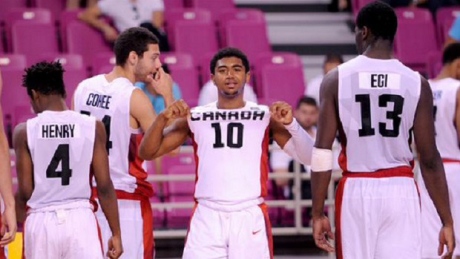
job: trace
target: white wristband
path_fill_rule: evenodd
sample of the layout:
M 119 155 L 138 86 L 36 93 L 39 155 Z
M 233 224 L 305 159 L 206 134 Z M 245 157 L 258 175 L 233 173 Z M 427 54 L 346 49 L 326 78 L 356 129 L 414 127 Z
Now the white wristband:
M 314 147 L 312 151 L 311 167 L 311 171 L 315 172 L 319 172 L 328 171 L 332 170 L 333 160 L 333 155 L 332 150 L 328 149 L 321 149 Z

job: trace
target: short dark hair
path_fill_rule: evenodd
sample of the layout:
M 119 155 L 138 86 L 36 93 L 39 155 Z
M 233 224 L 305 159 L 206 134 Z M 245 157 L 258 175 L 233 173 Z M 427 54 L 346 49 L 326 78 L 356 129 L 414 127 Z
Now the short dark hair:
M 142 27 L 132 27 L 122 32 L 119 36 L 115 42 L 113 50 L 114 50 L 116 61 L 116 65 L 121 66 L 125 65 L 128 58 L 130 52 L 134 51 L 137 55 L 142 56 L 144 52 L 148 50 L 148 44 L 159 44 L 159 39 L 151 32 L 147 29 Z
M 383 2 L 378 1 L 374 1 L 364 6 L 359 12 L 356 20 L 356 24 L 358 28 L 362 29 L 364 26 L 368 28 L 375 37 L 380 39 L 393 41 L 397 30 L 398 22 L 396 14 L 391 6 Z
M 451 43 L 444 49 L 443 54 L 442 61 L 443 65 L 446 65 L 451 63 L 455 60 L 460 58 L 460 43 Z
M 230 57 L 235 57 L 241 59 L 242 62 L 246 73 L 250 71 L 250 65 L 247 56 L 240 50 L 236 48 L 228 47 L 229 48 L 224 48 L 218 51 L 213 57 L 210 63 L 210 70 L 211 74 L 214 74 L 214 71 L 217 63 L 219 59 Z
M 317 103 L 315 99 L 313 97 L 307 96 L 302 96 L 298 101 L 296 107 L 296 109 L 299 109 L 302 104 L 304 104 L 312 106 L 317 107 Z
M 325 57 L 324 64 L 329 63 L 333 63 L 331 62 L 338 63 L 342 64 L 344 62 L 342 56 L 338 54 L 332 53 L 325 55 Z
M 48 61 L 43 61 L 33 65 L 30 67 L 25 69 L 25 73 L 23 76 L 22 84 L 27 90 L 28 95 L 32 98 L 32 89 L 42 94 L 47 95 L 60 95 L 64 98 L 66 97 L 66 93 L 65 86 L 63 78 L 63 74 L 65 71 L 59 61 L 47 62 Z

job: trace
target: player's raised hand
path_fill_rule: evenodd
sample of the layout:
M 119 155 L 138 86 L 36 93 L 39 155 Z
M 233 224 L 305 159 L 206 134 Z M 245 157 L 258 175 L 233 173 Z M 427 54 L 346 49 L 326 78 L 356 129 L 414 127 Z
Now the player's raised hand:
M 177 100 L 169 106 L 162 112 L 166 119 L 171 119 L 182 118 L 188 116 L 190 112 L 190 109 L 188 105 L 182 100 Z
M 334 236 L 331 230 L 329 219 L 325 216 L 324 215 L 320 217 L 313 217 L 312 221 L 313 227 L 313 235 L 315 243 L 318 247 L 328 252 L 333 252 L 336 250 L 335 249 L 330 242 L 330 240 L 334 240 Z
M 150 85 L 155 91 L 157 93 L 165 98 L 172 96 L 172 91 L 173 81 L 170 75 L 165 72 L 161 66 L 156 73 L 148 75 L 146 81 L 146 83 Z
M 453 226 L 451 225 L 445 225 L 447 226 L 443 226 L 440 232 L 439 236 L 439 240 L 438 255 L 441 256 L 442 254 L 444 259 L 450 259 L 453 257 L 453 253 L 455 246 L 455 239 L 454 235 Z M 444 246 L 447 246 L 447 254 L 443 255 L 443 253 L 444 251 Z
M 122 255 L 123 251 L 122 243 L 121 238 L 119 235 L 115 235 L 110 238 L 108 244 L 108 249 L 107 256 L 111 259 L 116 259 L 120 257 Z
M 270 108 L 271 116 L 274 120 L 283 124 L 286 125 L 290 124 L 293 120 L 293 115 L 292 108 L 288 103 L 279 101 L 272 104 Z
M 0 231 L 1 236 L 0 245 L 2 247 L 14 241 L 17 229 L 17 225 L 15 209 L 14 207 L 7 207 L 4 212 L 2 216 L 2 223 Z

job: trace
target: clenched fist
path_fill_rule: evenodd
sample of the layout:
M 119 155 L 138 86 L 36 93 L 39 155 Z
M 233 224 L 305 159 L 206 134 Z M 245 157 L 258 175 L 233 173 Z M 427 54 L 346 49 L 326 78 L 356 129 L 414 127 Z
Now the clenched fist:
M 285 102 L 280 101 L 272 104 L 270 108 L 271 115 L 272 119 L 285 125 L 292 123 L 293 119 L 293 115 L 292 108 L 290 105 Z

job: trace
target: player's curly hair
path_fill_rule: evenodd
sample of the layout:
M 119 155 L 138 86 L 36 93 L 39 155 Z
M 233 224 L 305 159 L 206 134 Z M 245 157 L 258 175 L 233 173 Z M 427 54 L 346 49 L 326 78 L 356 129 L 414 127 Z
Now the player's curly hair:
M 142 57 L 144 52 L 148 51 L 148 44 L 159 44 L 159 39 L 151 32 L 147 29 L 142 27 L 132 27 L 122 32 L 119 36 L 115 42 L 113 50 L 114 50 L 116 61 L 116 65 L 121 66 L 125 65 L 128 58 L 130 52 L 133 51 L 139 56 Z
M 245 68 L 245 72 L 248 73 L 250 70 L 250 65 L 247 56 L 240 50 L 236 48 L 228 47 L 220 50 L 214 55 L 210 63 L 210 71 L 214 76 L 216 66 L 219 59 L 230 57 L 235 57 L 241 59 L 242 63 Z
M 58 61 L 49 62 L 43 61 L 33 65 L 30 67 L 25 69 L 25 74 L 23 75 L 22 84 L 27 90 L 28 95 L 32 98 L 32 90 L 36 90 L 35 91 L 45 95 L 60 95 L 64 98 L 66 97 L 66 93 L 63 75 L 65 71 L 60 62 Z
M 385 3 L 380 1 L 376 1 L 370 3 L 366 5 L 360 10 L 356 19 L 356 26 L 361 30 L 364 26 L 368 28 L 375 37 L 385 40 L 389 40 L 393 42 L 397 29 L 398 23 L 397 17 L 392 7 Z
M 446 65 L 451 63 L 455 60 L 460 58 L 460 43 L 451 43 L 444 49 L 443 54 L 442 61 L 443 65 Z

